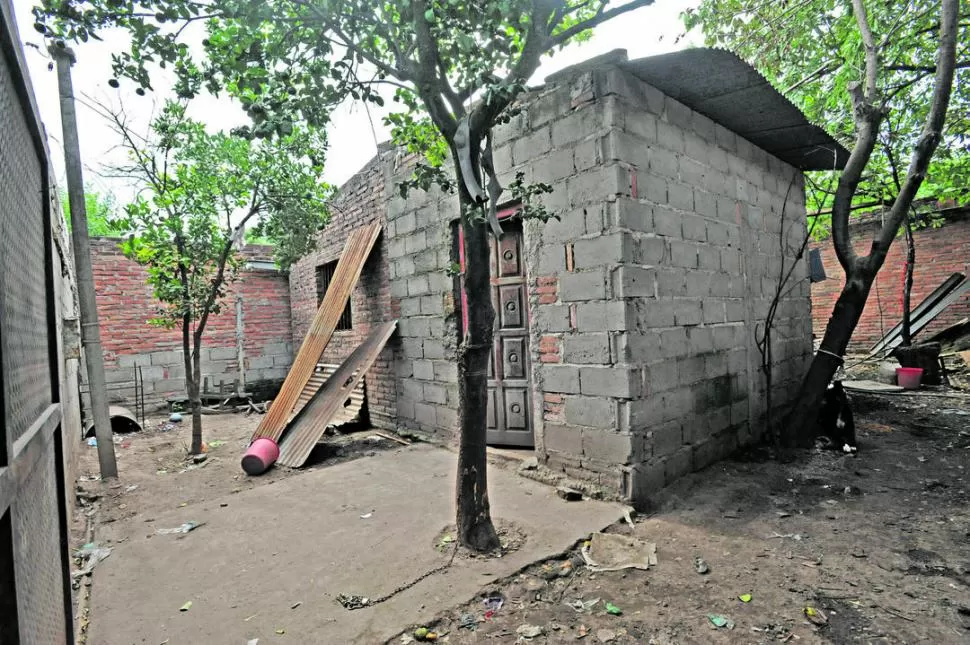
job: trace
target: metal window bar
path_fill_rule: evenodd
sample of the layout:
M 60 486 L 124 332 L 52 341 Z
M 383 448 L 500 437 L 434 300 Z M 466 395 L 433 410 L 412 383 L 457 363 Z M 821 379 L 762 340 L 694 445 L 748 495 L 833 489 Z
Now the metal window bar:
M 316 267 L 317 305 L 319 308 L 334 276 L 337 265 L 337 261 L 333 261 Z M 349 298 L 345 308 L 335 328 L 336 331 L 353 330 L 351 298 Z

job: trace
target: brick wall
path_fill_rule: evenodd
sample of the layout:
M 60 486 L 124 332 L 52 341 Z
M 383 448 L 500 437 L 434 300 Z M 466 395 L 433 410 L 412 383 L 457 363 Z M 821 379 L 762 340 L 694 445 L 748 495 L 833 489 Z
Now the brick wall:
M 316 271 L 318 266 L 338 260 L 350 231 L 373 221 L 386 222 L 385 177 L 388 160 L 394 154 L 382 147 L 375 157 L 341 188 L 331 207 L 331 223 L 319 234 L 316 250 L 292 266 L 290 277 L 290 295 L 292 310 L 292 333 L 297 346 L 302 342 L 318 308 Z M 375 324 L 394 319 L 397 314 L 391 305 L 389 286 L 388 231 L 386 227 L 363 269 L 360 279 L 351 296 L 352 330 L 335 331 L 324 353 L 324 362 L 340 363 L 365 339 Z M 398 342 L 394 336 L 365 377 L 367 408 L 371 424 L 380 428 L 396 428 L 393 358 Z
M 180 329 L 169 330 L 148 325 L 147 321 L 157 315 L 159 303 L 154 299 L 145 268 L 124 257 L 115 238 L 93 238 L 92 243 L 92 258 L 100 326 L 110 400 L 134 407 L 135 366 L 141 366 L 145 389 L 146 406 L 150 408 L 165 404 L 167 398 L 185 395 L 184 372 Z M 238 377 L 236 341 L 236 298 L 242 297 L 247 390 L 259 389 L 271 397 L 287 373 L 292 360 L 289 290 L 287 276 L 275 270 L 245 268 L 229 289 L 222 312 L 209 318 L 204 336 L 202 356 L 202 372 L 214 387 L 220 382 L 234 383 Z M 271 259 L 271 247 L 249 246 L 242 251 L 247 260 L 266 262 Z
M 914 233 L 916 256 L 911 304 L 913 308 L 955 271 L 970 275 L 970 208 L 945 211 L 940 227 L 919 229 Z M 902 296 L 906 250 L 905 240 L 901 236 L 893 244 L 872 288 L 863 314 L 851 340 L 849 351 L 865 352 L 887 332 L 900 322 L 902 314 Z M 827 280 L 812 285 L 813 327 L 816 337 L 822 337 L 836 300 L 844 284 L 844 273 L 836 258 L 831 239 L 813 246 L 820 249 Z M 970 294 L 966 294 L 942 313 L 921 332 L 917 339 L 926 337 L 970 315 Z M 879 217 L 866 216 L 854 220 L 850 229 L 853 244 L 859 254 L 868 253 L 871 242 L 879 228 Z

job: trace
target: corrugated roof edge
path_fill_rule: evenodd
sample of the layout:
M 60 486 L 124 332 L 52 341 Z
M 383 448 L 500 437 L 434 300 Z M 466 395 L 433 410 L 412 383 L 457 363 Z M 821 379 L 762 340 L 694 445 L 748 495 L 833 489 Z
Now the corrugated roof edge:
M 797 111 L 803 121 L 802 125 L 814 129 L 824 137 L 828 153 L 835 156 L 827 158 L 827 163 L 818 163 L 819 155 L 799 163 L 793 159 L 786 159 L 784 155 L 766 148 L 762 143 L 751 142 L 802 170 L 823 170 L 842 169 L 847 161 L 850 153 L 821 126 L 808 120 L 800 109 L 777 88 L 752 64 L 746 61 L 736 53 L 724 48 L 713 48 L 699 47 L 621 62 L 617 65 L 628 70 L 649 84 L 653 85 L 666 94 L 671 95 L 670 87 L 664 87 L 650 78 L 644 78 L 644 63 L 663 62 L 669 63 L 705 52 L 722 59 L 725 54 L 748 71 L 752 72 L 769 88 L 778 104 Z M 671 96 L 689 107 L 720 124 L 742 134 L 716 114 L 711 114 L 700 105 L 676 96 Z M 682 77 L 678 80 L 682 83 L 686 80 Z

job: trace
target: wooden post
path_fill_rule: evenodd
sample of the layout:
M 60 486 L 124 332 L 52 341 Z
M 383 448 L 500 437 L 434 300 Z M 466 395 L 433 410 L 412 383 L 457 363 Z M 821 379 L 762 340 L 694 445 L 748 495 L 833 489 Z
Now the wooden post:
M 240 397 L 244 396 L 246 389 L 245 360 L 244 339 L 243 299 L 241 295 L 237 295 L 236 302 L 236 340 L 238 376 L 236 389 L 237 389 L 236 395 Z

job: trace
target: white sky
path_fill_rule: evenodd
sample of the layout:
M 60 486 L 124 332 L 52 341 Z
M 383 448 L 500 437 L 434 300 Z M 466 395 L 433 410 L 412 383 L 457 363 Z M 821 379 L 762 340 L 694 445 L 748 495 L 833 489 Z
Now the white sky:
M 672 51 L 701 43 L 700 35 L 693 34 L 674 43 L 684 30 L 679 15 L 684 8 L 699 5 L 699 0 L 658 0 L 655 4 L 624 15 L 597 28 L 589 41 L 573 45 L 545 60 L 532 81 L 537 84 L 553 72 L 617 48 L 627 48 L 630 59 Z M 139 97 L 130 81 L 121 80 L 121 89 L 111 89 L 106 82 L 112 77 L 110 53 L 124 50 L 127 42 L 122 34 L 105 34 L 103 42 L 92 41 L 74 46 L 78 61 L 73 70 L 74 95 L 93 97 L 100 101 L 123 106 L 131 122 L 146 130 L 155 106 L 163 100 L 162 90 Z M 328 129 L 329 147 L 324 179 L 338 186 L 348 179 L 376 153 L 376 141 L 387 140 L 388 134 L 380 121 L 384 113 L 374 106 L 369 106 L 370 118 L 362 103 L 348 103 L 337 110 Z M 49 57 L 30 44 L 43 48 L 42 37 L 33 29 L 32 0 L 13 0 L 34 91 L 48 135 L 49 145 L 59 184 L 65 187 L 58 94 L 55 72 L 48 70 Z M 123 162 L 125 154 L 117 148 L 119 138 L 103 119 L 91 109 L 79 102 L 77 109 L 85 183 L 90 190 L 114 193 L 121 204 L 132 196 L 134 190 L 126 181 L 105 176 L 105 164 Z M 244 113 L 229 101 L 202 96 L 192 101 L 191 114 L 214 129 L 228 129 L 249 122 Z M 395 105 L 388 100 L 388 111 Z

